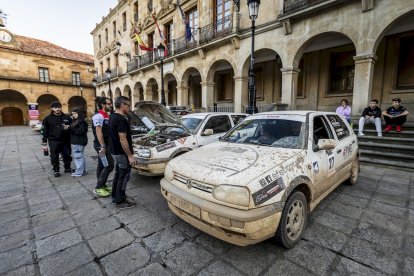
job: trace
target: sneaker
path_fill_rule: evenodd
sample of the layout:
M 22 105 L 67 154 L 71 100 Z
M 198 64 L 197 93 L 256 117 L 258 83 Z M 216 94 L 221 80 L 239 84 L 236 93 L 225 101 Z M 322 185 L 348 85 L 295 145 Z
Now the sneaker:
M 382 133 L 378 133 L 377 135 L 378 137 L 382 137 Z
M 389 125 L 385 127 L 387 128 L 384 129 L 384 132 L 387 132 L 392 130 L 392 127 L 393 126 Z
M 359 131 L 358 136 L 365 136 L 365 134 L 361 132 L 360 133 Z
M 401 132 L 402 130 L 401 126 L 396 126 L 396 130 L 397 132 Z
M 65 168 L 64 173 L 74 173 L 75 170 L 73 170 L 70 168 Z
M 110 196 L 110 193 L 108 192 L 103 188 L 99 189 L 97 189 L 93 190 L 93 193 L 100 196 L 101 197 L 106 197 Z
M 127 201 L 126 199 L 123 203 L 117 204 L 115 205 L 120 209 L 126 209 L 135 207 L 136 205 L 135 203 Z
M 72 173 L 71 176 L 74 177 L 80 177 L 84 175 L 80 174 Z
M 60 172 L 56 171 L 55 173 L 54 171 L 54 177 L 60 177 L 61 176 Z

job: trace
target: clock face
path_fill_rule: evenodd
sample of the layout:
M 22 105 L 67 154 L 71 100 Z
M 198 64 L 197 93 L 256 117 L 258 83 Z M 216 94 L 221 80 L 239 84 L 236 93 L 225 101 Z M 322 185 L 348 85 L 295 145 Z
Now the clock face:
M 0 31 L 0 41 L 5 42 L 11 42 L 12 40 L 12 36 L 7 31 L 1 30 Z

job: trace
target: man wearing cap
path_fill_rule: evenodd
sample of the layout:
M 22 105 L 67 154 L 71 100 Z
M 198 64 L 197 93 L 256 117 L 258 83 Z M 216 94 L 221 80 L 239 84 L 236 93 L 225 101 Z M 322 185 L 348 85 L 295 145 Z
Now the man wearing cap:
M 71 153 L 70 134 L 69 127 L 72 121 L 70 117 L 62 112 L 62 106 L 60 102 L 54 101 L 51 105 L 51 114 L 45 117 L 42 123 L 43 129 L 42 145 L 49 144 L 51 165 L 52 164 L 55 178 L 60 176 L 59 159 L 59 154 L 62 154 L 64 165 L 65 170 L 63 171 L 66 173 L 71 173 Z
M 393 105 L 383 112 L 382 114 L 386 123 L 386 128 L 385 126 L 384 132 L 387 132 L 392 130 L 392 126 L 396 124 L 396 130 L 397 132 L 401 132 L 402 128 L 401 127 L 406 121 L 407 116 L 408 112 L 406 108 L 400 105 L 401 101 L 399 98 L 394 98 L 393 100 L 392 98 Z

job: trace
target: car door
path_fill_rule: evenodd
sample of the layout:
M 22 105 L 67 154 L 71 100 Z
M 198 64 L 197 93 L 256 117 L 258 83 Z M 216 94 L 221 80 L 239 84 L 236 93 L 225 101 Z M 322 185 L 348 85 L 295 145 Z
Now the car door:
M 213 142 L 218 141 L 219 137 L 223 136 L 227 131 L 231 129 L 232 126 L 230 120 L 229 116 L 224 114 L 225 115 L 210 115 L 207 119 L 203 126 L 200 128 L 198 138 L 198 142 L 199 146 L 206 145 Z M 214 134 L 210 135 L 204 135 L 206 129 L 212 129 Z
M 336 171 L 338 178 L 342 178 L 349 173 L 351 167 L 354 154 L 356 150 L 356 137 L 352 133 L 348 126 L 341 117 L 335 114 L 327 114 L 326 116 L 337 140 L 337 149 L 335 152 L 336 167 Z
M 317 144 L 319 139 L 335 139 L 332 130 L 326 117 L 321 114 L 315 113 L 310 116 L 310 120 L 309 137 L 308 149 L 309 159 L 311 160 L 312 164 L 311 164 L 313 172 L 313 182 L 315 186 L 318 196 L 322 194 L 326 191 L 335 183 L 334 179 L 336 170 L 336 163 L 335 156 L 336 148 L 332 150 L 321 150 L 315 151 L 315 147 Z

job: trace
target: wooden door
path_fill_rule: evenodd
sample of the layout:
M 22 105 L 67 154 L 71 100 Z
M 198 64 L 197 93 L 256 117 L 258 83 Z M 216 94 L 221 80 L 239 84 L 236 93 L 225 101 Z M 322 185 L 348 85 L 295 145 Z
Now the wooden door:
M 3 125 L 23 125 L 24 123 L 23 117 L 23 113 L 21 109 L 14 107 L 7 107 L 3 109 L 1 113 L 2 117 L 2 121 Z

